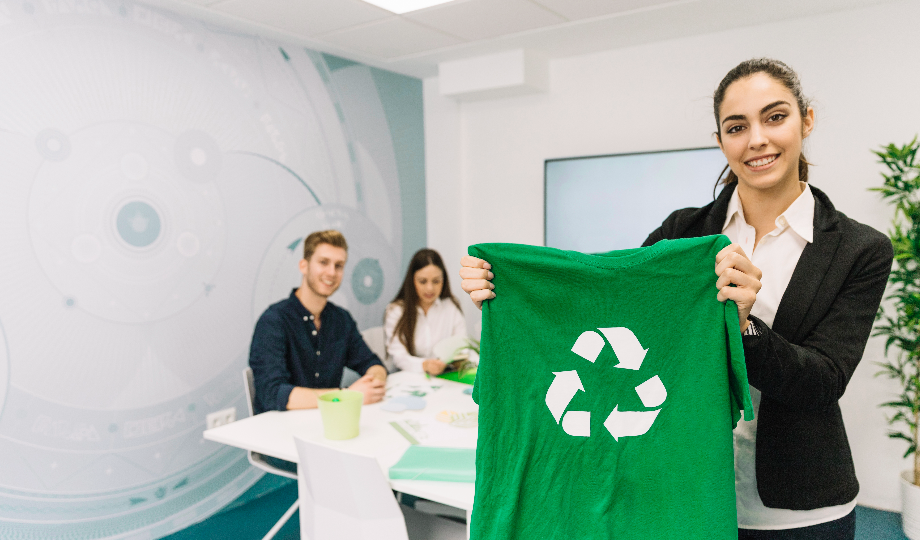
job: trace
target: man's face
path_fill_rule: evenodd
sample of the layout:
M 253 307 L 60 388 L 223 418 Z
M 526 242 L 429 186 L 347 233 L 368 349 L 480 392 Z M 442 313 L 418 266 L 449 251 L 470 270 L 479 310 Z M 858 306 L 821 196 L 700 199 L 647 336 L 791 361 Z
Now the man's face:
M 344 269 L 347 259 L 347 250 L 326 244 L 319 244 L 309 260 L 301 260 L 300 269 L 304 277 L 306 286 L 315 294 L 322 297 L 329 297 L 338 289 L 343 279 Z

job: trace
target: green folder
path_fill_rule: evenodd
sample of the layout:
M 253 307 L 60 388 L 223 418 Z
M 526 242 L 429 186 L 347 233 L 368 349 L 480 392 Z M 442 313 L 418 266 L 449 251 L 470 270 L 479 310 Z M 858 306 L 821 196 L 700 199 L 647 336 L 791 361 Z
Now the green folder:
M 408 448 L 398 462 L 389 469 L 389 478 L 396 479 L 465 482 L 475 482 L 475 449 L 431 447 L 413 445 Z
M 473 385 L 476 377 L 476 369 L 472 369 L 470 370 L 464 370 L 463 372 L 457 371 L 451 371 L 443 373 L 437 377 L 444 379 L 458 382 L 466 384 Z

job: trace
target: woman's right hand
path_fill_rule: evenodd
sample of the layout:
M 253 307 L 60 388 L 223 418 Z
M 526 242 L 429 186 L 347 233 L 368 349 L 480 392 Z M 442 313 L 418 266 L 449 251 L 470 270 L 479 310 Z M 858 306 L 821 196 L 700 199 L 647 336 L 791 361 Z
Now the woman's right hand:
M 472 301 L 480 310 L 483 301 L 495 298 L 494 287 L 490 280 L 494 279 L 494 275 L 491 271 L 491 265 L 487 262 L 481 259 L 470 256 L 464 256 L 461 260 L 460 276 L 462 279 L 461 286 L 463 290 L 469 294 Z
M 422 366 L 424 371 L 429 374 L 437 376 L 444 372 L 446 365 L 444 362 L 437 358 L 431 358 L 423 361 Z

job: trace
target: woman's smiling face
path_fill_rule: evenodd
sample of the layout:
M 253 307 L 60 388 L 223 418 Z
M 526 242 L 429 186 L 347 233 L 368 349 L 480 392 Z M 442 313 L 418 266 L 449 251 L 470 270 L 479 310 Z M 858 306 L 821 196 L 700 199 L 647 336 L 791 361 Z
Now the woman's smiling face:
M 728 161 L 729 166 L 739 179 L 739 184 L 749 188 L 761 190 L 787 189 L 798 182 L 798 167 L 804 138 L 810 134 L 814 125 L 814 111 L 808 107 L 805 117 L 801 115 L 792 92 L 781 83 L 763 72 L 736 81 L 727 88 L 720 110 L 719 144 Z

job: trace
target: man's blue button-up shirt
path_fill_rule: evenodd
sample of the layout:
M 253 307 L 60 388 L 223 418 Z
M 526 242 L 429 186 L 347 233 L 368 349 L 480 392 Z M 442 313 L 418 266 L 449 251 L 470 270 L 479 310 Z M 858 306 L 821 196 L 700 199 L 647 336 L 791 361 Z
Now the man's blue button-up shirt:
M 256 325 L 251 345 L 249 362 L 253 372 L 256 391 L 254 409 L 256 414 L 270 410 L 286 410 L 290 393 L 295 386 L 315 388 L 337 388 L 340 384 L 345 366 L 363 375 L 373 365 L 383 364 L 365 343 L 353 318 L 345 309 L 328 302 L 321 314 L 321 327 L 317 329 L 312 316 L 297 297 L 295 289 L 287 299 L 272 305 L 262 314 Z

